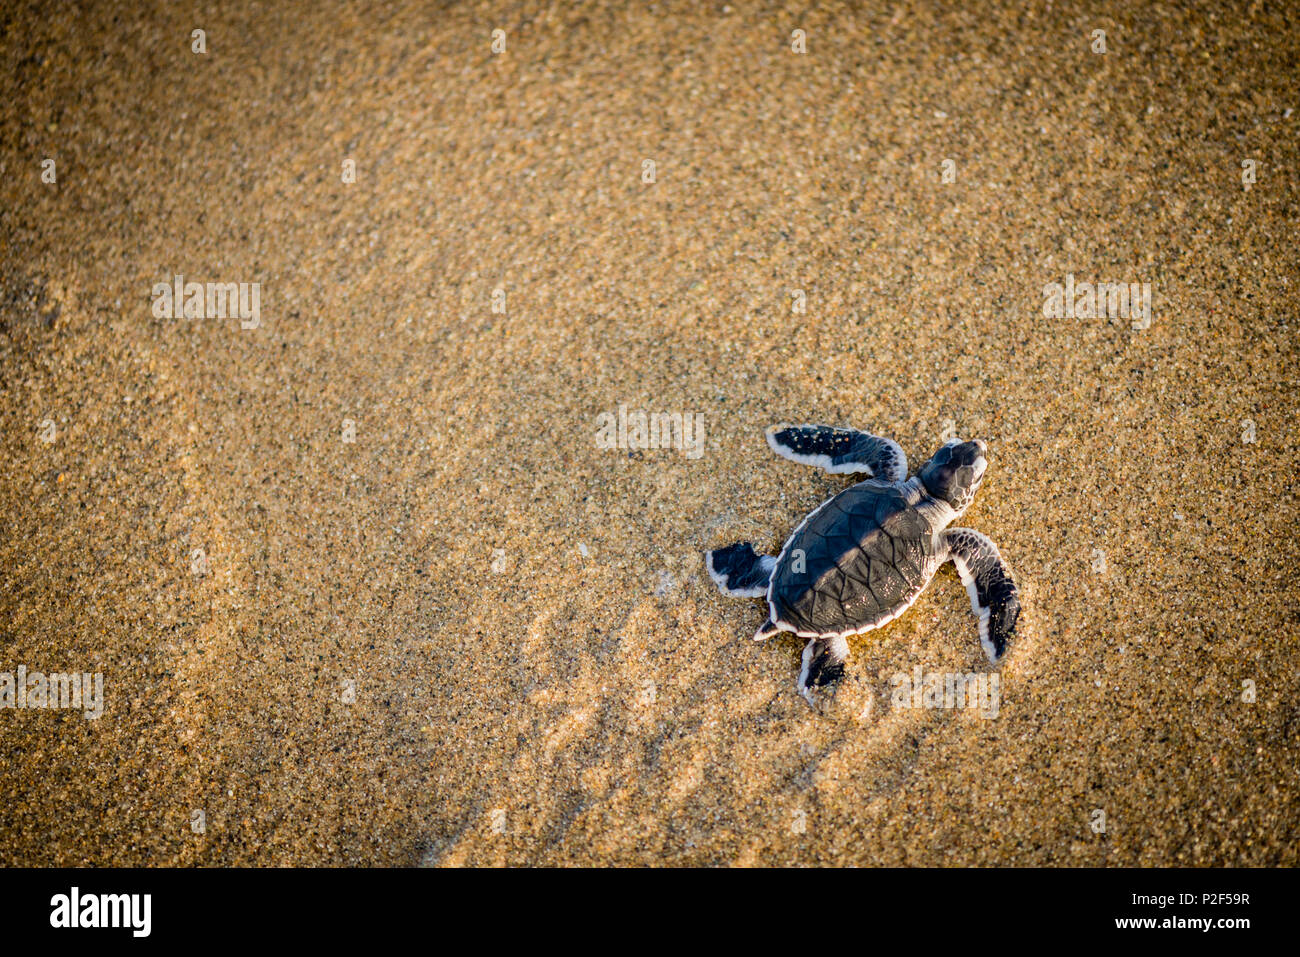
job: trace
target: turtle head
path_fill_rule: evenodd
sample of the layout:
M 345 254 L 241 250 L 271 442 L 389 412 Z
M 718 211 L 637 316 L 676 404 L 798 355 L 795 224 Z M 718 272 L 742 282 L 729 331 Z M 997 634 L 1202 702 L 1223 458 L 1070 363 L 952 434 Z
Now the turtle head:
M 959 439 L 953 439 L 940 448 L 921 470 L 919 476 L 926 489 L 933 498 L 943 501 L 953 508 L 959 515 L 969 507 L 984 477 L 987 464 L 985 442 L 978 440 L 964 442 Z

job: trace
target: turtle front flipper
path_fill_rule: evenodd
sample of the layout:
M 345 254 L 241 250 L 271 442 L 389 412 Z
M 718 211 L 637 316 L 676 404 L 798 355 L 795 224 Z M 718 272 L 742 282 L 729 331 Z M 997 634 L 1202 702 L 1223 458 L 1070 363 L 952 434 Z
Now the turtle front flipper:
M 902 448 L 892 439 L 878 437 L 862 431 L 818 425 L 780 425 L 769 428 L 766 434 L 770 446 L 775 453 L 797 463 L 823 468 L 828 472 L 838 474 L 866 472 L 872 477 L 891 482 L 903 482 L 907 477 L 907 460 Z
M 766 594 L 771 577 L 776 565 L 776 559 L 771 556 L 756 554 L 750 542 L 740 542 L 724 548 L 705 552 L 706 569 L 723 594 L 734 597 L 762 597 Z
M 995 663 L 1000 660 L 1014 634 L 1021 608 L 1015 583 L 995 544 L 983 534 L 969 528 L 950 528 L 942 533 L 942 540 L 970 597 L 973 613 L 978 617 L 981 643 L 991 662 Z
M 812 692 L 814 688 L 829 685 L 843 677 L 845 669 L 844 664 L 849 654 L 849 648 L 846 638 L 839 636 L 811 639 L 806 645 L 802 655 L 802 666 L 797 682 L 798 691 L 812 707 L 817 708 Z

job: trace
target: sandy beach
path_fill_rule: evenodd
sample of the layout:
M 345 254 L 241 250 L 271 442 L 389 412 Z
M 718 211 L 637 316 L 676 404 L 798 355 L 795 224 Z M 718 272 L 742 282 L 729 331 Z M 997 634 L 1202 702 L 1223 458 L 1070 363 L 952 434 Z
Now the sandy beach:
M 0 672 L 102 675 L 102 715 L 53 706 L 0 707 L 0 865 L 1053 865 L 1291 865 L 1300 863 L 1300 587 L 1295 583 L 1300 12 L 1275 3 L 900 2 L 837 6 L 771 3 L 6 3 L 0 24 Z M 763 430 L 780 421 L 852 426 L 897 439 L 915 469 L 951 434 L 987 441 L 990 476 L 963 522 L 992 537 L 1016 574 L 1025 610 L 1014 646 L 992 672 L 964 589 L 950 565 L 903 617 L 852 641 L 847 676 L 818 713 L 795 692 L 802 641 L 751 642 L 766 605 L 719 595 L 701 553 L 743 539 L 773 554 L 806 513 L 852 481 L 773 456 Z M 997 675 L 996 710 L 899 706 L 896 685 L 920 673 Z M 601 447 L 601 421 L 622 411 L 683 416 L 696 448 Z M 1077 307 L 1081 283 L 1131 288 L 1129 315 Z M 234 285 L 221 316 L 203 294 L 188 318 L 186 283 Z M 1053 306 L 1050 285 L 1071 288 L 1068 311 Z

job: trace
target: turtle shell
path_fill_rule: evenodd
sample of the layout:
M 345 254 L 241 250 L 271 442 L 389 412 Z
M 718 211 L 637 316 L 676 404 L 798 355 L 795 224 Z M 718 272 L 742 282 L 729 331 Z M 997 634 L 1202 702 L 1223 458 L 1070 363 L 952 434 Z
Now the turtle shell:
M 897 485 L 870 480 L 844 490 L 811 514 L 786 544 L 772 579 L 769 596 L 775 619 L 806 635 L 845 634 L 865 630 L 890 619 L 911 603 L 928 582 L 936 567 L 933 529 Z

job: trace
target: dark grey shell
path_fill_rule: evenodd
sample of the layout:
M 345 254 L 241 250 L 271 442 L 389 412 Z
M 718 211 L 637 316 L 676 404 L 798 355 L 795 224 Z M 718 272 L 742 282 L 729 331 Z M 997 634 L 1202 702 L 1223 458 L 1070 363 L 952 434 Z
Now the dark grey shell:
M 927 584 L 936 566 L 932 528 L 896 485 L 870 480 L 844 490 L 812 514 L 786 545 L 774 574 L 769 595 L 776 621 L 792 626 L 800 633 L 817 635 L 855 632 L 886 620 L 906 607 Z

